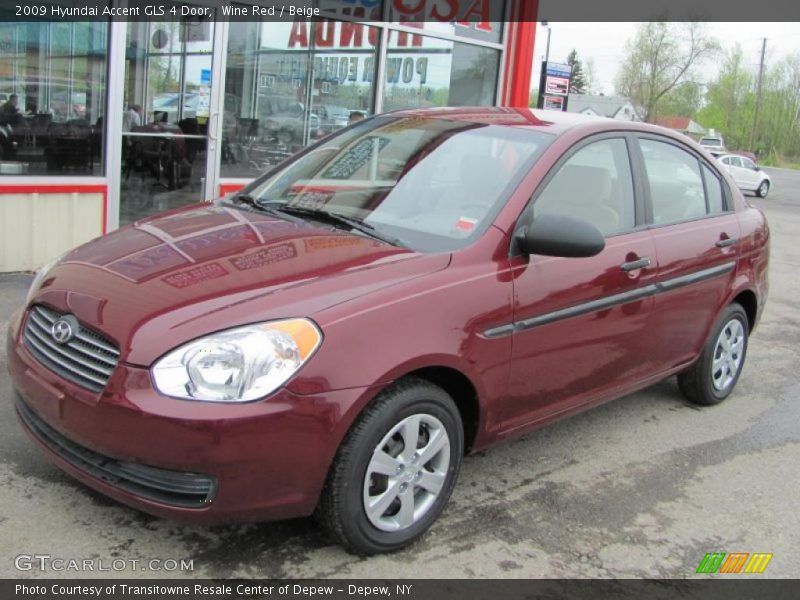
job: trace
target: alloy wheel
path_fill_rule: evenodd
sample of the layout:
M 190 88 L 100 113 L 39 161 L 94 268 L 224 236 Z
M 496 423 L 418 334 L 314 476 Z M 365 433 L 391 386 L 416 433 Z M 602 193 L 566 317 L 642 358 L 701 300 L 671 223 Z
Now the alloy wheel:
M 450 462 L 450 440 L 444 425 L 440 420 L 430 414 L 414 414 L 403 419 L 391 428 L 374 450 L 366 471 L 363 486 L 363 503 L 365 512 L 371 524 L 382 531 L 393 532 L 407 529 L 422 519 L 434 504 L 445 483 Z

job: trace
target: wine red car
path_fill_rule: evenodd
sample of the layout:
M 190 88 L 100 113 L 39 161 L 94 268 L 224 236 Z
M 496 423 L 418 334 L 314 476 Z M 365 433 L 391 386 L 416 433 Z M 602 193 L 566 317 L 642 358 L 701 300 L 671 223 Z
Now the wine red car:
M 361 554 L 397 549 L 418 538 L 445 509 L 464 455 L 676 375 L 682 392 L 692 402 L 711 406 L 730 396 L 743 369 L 748 341 L 767 298 L 768 228 L 762 213 L 748 204 L 719 163 L 691 140 L 655 126 L 526 109 L 460 108 L 395 112 L 361 121 L 306 149 L 229 198 L 177 209 L 132 224 L 71 251 L 36 274 L 25 307 L 12 317 L 8 335 L 9 368 L 17 394 L 16 409 L 24 429 L 54 462 L 85 484 L 124 503 L 156 515 L 196 522 L 256 521 L 315 515 L 336 541 Z

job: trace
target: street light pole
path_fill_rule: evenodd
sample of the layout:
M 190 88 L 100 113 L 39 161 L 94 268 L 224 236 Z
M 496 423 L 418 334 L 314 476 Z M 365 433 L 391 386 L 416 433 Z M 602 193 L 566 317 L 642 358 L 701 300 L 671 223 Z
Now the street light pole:
M 541 67 L 539 89 L 538 97 L 536 106 L 541 109 L 543 107 L 544 89 L 546 77 L 546 68 L 549 57 L 551 28 L 547 21 L 541 21 L 542 26 L 547 28 L 547 38 L 546 53 L 543 61 Z
M 547 23 L 549 22 L 543 22 L 543 26 L 547 27 L 547 39 L 546 48 L 545 62 L 546 64 L 549 60 L 550 43 L 551 35 L 551 26 Z

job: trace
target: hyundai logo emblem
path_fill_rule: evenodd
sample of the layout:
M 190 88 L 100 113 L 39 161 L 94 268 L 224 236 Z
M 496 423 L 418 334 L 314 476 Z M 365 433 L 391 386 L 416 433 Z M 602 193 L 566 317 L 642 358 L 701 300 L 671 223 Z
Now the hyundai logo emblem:
M 53 323 L 51 329 L 51 335 L 56 342 L 60 344 L 64 344 L 70 341 L 74 337 L 75 333 L 72 322 L 65 318 L 60 318 Z

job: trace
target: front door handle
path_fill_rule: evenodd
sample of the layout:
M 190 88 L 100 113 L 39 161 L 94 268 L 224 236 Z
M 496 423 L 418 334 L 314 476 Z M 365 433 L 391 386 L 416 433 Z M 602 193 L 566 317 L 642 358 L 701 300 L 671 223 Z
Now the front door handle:
M 649 267 L 652 263 L 650 257 L 645 257 L 632 261 L 625 262 L 620 265 L 621 271 L 628 272 Z
M 731 237 L 718 240 L 715 245 L 720 248 L 728 247 L 733 245 L 739 240 L 736 238 Z

